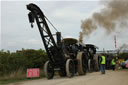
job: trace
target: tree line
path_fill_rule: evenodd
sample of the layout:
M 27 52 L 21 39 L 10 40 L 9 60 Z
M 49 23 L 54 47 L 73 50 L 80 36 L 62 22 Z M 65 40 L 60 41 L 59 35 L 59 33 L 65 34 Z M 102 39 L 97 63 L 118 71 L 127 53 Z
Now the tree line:
M 44 64 L 48 59 L 47 53 L 43 50 L 41 49 L 37 50 L 31 49 L 24 49 L 20 50 L 15 51 L 17 52 L 12 52 L 8 51 L 0 50 L 0 76 L 4 75 L 5 73 L 6 75 L 11 73 L 14 72 L 19 71 L 17 70 L 22 69 L 25 73 L 26 71 L 26 69 L 29 68 L 38 68 L 43 69 Z M 128 53 L 120 53 L 118 56 L 119 59 L 126 59 L 124 60 L 128 59 Z
M 15 72 L 19 70 L 20 69 L 24 70 L 25 72 L 27 68 L 38 68 L 42 69 L 44 65 L 44 64 L 48 59 L 47 55 L 45 51 L 41 49 L 37 50 L 31 49 L 24 49 L 20 50 L 15 51 L 17 52 L 12 52 L 8 51 L 0 50 L 0 76 L 3 76 L 5 73 L 6 75 L 12 73 L 10 72 Z
M 121 59 L 127 60 L 128 58 L 128 53 L 120 53 L 119 55 L 118 53 L 118 58 Z

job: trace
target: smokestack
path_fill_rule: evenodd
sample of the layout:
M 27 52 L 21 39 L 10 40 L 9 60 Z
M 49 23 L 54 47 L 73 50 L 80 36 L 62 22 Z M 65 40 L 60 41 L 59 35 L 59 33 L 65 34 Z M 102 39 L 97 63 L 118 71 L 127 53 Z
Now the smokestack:
M 83 33 L 82 32 L 78 33 L 80 34 L 79 37 L 79 42 L 81 42 L 82 44 L 83 40 Z
M 123 27 L 121 24 L 125 22 L 127 23 L 126 20 L 128 20 L 128 0 L 111 0 L 105 1 L 107 0 L 102 0 L 104 7 L 100 12 L 96 12 L 91 15 L 93 16 L 85 20 L 82 20 L 81 26 L 82 32 L 82 36 L 84 35 L 88 36 L 99 27 L 105 29 L 106 33 L 109 34 L 115 31 L 115 29 L 117 25 L 117 24 L 121 27 L 117 27 L 120 29 L 124 27 L 124 25 L 125 25 L 127 24 L 123 24 Z M 81 39 L 81 36 L 80 37 Z

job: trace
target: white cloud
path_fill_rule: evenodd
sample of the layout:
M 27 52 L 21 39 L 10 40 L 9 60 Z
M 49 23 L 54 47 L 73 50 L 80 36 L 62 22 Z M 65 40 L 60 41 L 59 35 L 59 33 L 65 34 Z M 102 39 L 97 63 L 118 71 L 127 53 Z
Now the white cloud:
M 75 38 L 76 40 L 76 37 L 69 35 L 62 37 L 65 38 Z
M 42 40 L 41 40 L 39 32 L 37 27 L 35 23 L 34 28 L 35 29 L 30 29 L 30 24 L 28 23 L 28 19 L 27 14 L 28 12 L 26 8 L 26 4 L 30 3 L 28 2 L 20 2 L 16 1 L 10 2 L 4 1 L 6 2 L 2 2 L 2 48 L 5 49 L 16 50 L 22 48 L 43 48 Z M 50 2 L 41 2 L 31 1 L 38 5 L 44 13 L 50 20 L 54 25 L 54 26 L 58 28 L 59 31 L 61 31 L 63 36 L 66 36 L 71 35 L 68 37 L 71 37 L 78 38 L 80 29 L 81 19 L 85 17 L 90 11 L 97 7 L 97 1 L 96 3 L 94 2 L 73 2 L 74 1 L 64 2 L 66 1 L 58 2 L 59 1 L 54 2 L 50 1 Z M 52 30 L 54 33 L 53 29 Z
M 26 8 L 26 4 L 28 4 L 31 2 L 36 3 L 41 9 L 44 13 L 50 20 L 55 27 L 61 32 L 62 32 L 63 37 L 69 37 L 78 38 L 80 30 L 81 20 L 85 19 L 91 16 L 93 12 L 98 11 L 102 8 L 101 7 L 98 3 L 98 2 L 94 0 L 95 1 L 67 1 L 69 2 L 63 1 L 59 2 L 59 1 L 26 1 L 18 2 L 20 1 L 7 2 L 9 1 L 2 2 L 2 6 L 1 7 L 2 11 L 1 15 L 2 13 L 1 21 L 2 19 L 2 48 L 7 50 L 8 49 L 12 51 L 23 48 L 31 48 L 35 49 L 44 48 L 40 34 L 36 25 L 37 24 L 34 24 L 34 28 L 32 30 L 28 21 L 28 16 L 27 18 L 28 11 Z M 98 45 L 100 49 L 104 48 L 108 49 L 112 49 L 114 48 L 113 35 L 105 36 L 104 31 L 99 29 L 91 35 L 89 39 L 87 39 L 85 38 L 84 42 L 87 43 L 92 43 Z M 117 42 L 120 43 L 124 43 L 128 42 L 128 40 L 126 36 L 128 36 L 126 32 L 122 31 L 118 36 Z M 52 30 L 50 25 L 49 27 L 53 34 L 53 28 Z
M 66 8 L 62 8 L 64 9 L 59 9 L 54 11 L 53 15 L 58 18 L 62 19 L 62 20 L 66 18 L 69 20 L 73 20 L 71 21 L 76 20 L 80 20 L 84 14 L 74 10 Z
M 27 40 L 24 40 L 23 43 L 28 45 L 29 44 L 34 45 L 38 45 L 36 46 L 40 45 L 41 41 L 40 41 L 36 39 L 31 39 Z
M 1 8 L 0 10 L 0 50 L 1 48 Z M 1 6 L 1 1 L 0 3 L 0 8 Z
M 0 0 L 3 1 L 100 1 L 98 0 Z

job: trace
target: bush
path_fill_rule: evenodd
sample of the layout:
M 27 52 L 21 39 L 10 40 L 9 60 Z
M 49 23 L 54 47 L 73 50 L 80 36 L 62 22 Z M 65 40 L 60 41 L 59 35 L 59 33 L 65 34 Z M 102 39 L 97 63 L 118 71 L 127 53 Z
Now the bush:
M 0 76 L 4 76 L 5 74 L 7 75 L 17 72 L 19 72 L 19 69 L 23 69 L 24 72 L 26 72 L 26 69 L 29 68 L 40 68 L 42 69 L 44 65 L 44 64 L 48 59 L 47 55 L 45 51 L 41 49 L 37 50 L 31 49 L 25 49 L 27 50 L 21 49 L 23 50 L 19 50 L 15 52 L 11 53 L 9 52 L 11 51 L 7 51 L 1 50 L 0 53 Z
M 118 56 L 119 59 L 126 59 L 124 60 L 128 59 L 128 53 L 120 53 Z

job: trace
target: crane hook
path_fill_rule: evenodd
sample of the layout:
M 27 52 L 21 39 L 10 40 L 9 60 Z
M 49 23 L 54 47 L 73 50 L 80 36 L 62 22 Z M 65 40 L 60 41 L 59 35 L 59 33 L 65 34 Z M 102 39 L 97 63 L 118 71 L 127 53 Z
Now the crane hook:
M 34 26 L 32 22 L 31 24 L 31 28 L 35 27 Z

